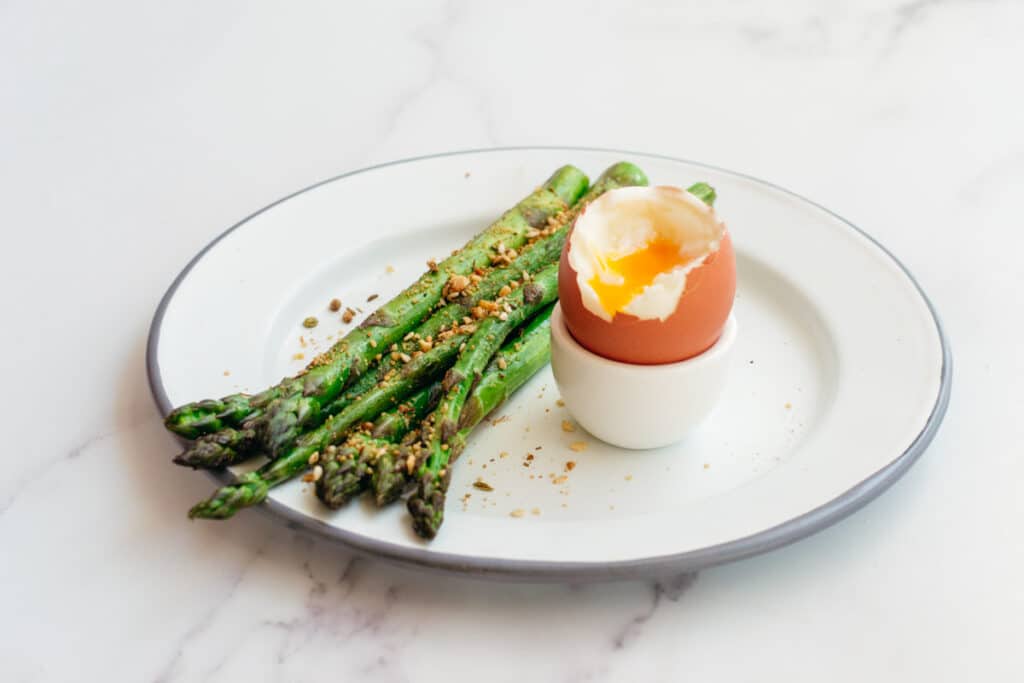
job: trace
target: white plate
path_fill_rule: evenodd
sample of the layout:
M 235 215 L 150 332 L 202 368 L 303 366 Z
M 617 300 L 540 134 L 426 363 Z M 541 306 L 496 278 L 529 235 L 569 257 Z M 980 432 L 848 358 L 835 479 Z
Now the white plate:
M 419 275 L 428 257 L 442 257 L 518 200 L 561 164 L 574 163 L 593 176 L 622 158 L 639 163 L 653 183 L 683 185 L 705 179 L 718 189 L 718 209 L 734 234 L 739 280 L 735 312 L 743 332 L 735 350 L 737 362 L 720 405 L 709 421 L 684 444 L 651 452 L 623 452 L 580 433 L 565 433 L 551 372 L 545 369 L 494 415 L 509 418 L 479 428 L 454 471 L 444 527 L 435 542 L 423 543 L 411 531 L 403 504 L 378 511 L 364 500 L 336 513 L 323 508 L 306 485 L 295 481 L 275 489 L 265 505 L 273 513 L 364 551 L 402 562 L 483 574 L 574 580 L 691 569 L 759 553 L 813 533 L 865 504 L 905 472 L 935 434 L 948 400 L 952 361 L 939 324 L 927 299 L 898 261 L 858 229 L 821 207 L 761 180 L 695 163 L 630 152 L 568 148 L 488 150 L 447 154 L 386 164 L 333 178 L 271 205 L 229 229 L 194 258 L 169 289 L 154 318 L 148 352 L 151 386 L 162 412 L 187 401 L 264 387 L 303 367 L 293 356 L 326 348 L 329 336 L 348 328 L 325 308 L 332 296 L 369 312 L 371 293 L 385 300 Z M 299 325 L 310 314 L 323 321 L 312 333 Z M 478 477 L 494 486 L 489 495 L 470 486 Z M 571 441 L 587 441 L 585 452 L 570 451 Z M 317 343 L 302 349 L 299 335 Z

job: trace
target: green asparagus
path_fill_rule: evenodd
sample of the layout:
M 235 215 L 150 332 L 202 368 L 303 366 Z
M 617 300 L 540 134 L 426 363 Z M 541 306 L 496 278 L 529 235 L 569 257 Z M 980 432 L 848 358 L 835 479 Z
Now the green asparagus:
M 450 288 L 445 299 L 452 302 L 438 311 L 413 334 L 413 338 L 402 341 L 402 353 L 414 352 L 417 344 L 425 338 L 429 338 L 446 325 L 467 315 L 477 302 L 494 298 L 504 288 L 518 279 L 523 271 L 532 272 L 551 262 L 557 261 L 572 222 L 584 207 L 606 191 L 617 187 L 647 184 L 646 176 L 639 168 L 629 162 L 620 162 L 608 168 L 572 209 L 557 216 L 549 216 L 544 227 L 530 227 L 526 232 L 527 243 L 521 253 L 504 243 L 497 243 L 497 253 L 491 257 L 493 261 L 507 264 L 481 276 L 474 274 L 473 278 L 465 278 L 465 289 Z M 272 407 L 270 412 L 283 415 L 299 415 L 303 417 L 293 422 L 291 417 L 282 418 L 290 427 L 278 430 L 274 426 L 276 418 L 271 414 L 264 423 L 270 439 L 279 447 L 290 442 L 302 429 L 318 422 L 317 409 L 318 401 L 307 396 L 294 395 L 292 399 L 295 410 Z M 479 278 L 479 282 L 474 285 L 474 278 Z
M 441 384 L 437 382 L 420 391 L 396 409 L 381 414 L 370 428 L 357 431 L 349 436 L 341 446 L 329 445 L 320 460 L 321 474 L 316 483 L 316 494 L 324 504 L 333 509 L 339 508 L 366 488 L 366 484 L 374 470 L 376 456 L 392 447 L 398 447 L 400 442 L 409 436 L 418 437 L 414 429 L 436 405 L 441 395 Z
M 505 299 L 502 312 L 482 320 L 453 367 L 447 373 L 443 384 L 446 394 L 433 414 L 432 432 L 424 438 L 428 457 L 418 471 L 418 488 L 408 503 L 415 531 L 424 538 L 434 538 L 443 520 L 445 494 L 450 478 L 450 464 L 457 455 L 459 425 L 462 412 L 473 385 L 510 332 L 528 317 L 556 299 L 558 264 L 553 264 L 538 272 L 528 284 Z
M 445 327 L 469 314 L 479 301 L 493 299 L 505 287 L 517 280 L 523 271 L 531 272 L 557 259 L 564 244 L 570 224 L 584 207 L 606 191 L 617 187 L 646 184 L 647 180 L 642 171 L 634 165 L 627 162 L 620 162 L 608 168 L 574 207 L 556 220 L 551 218 L 544 229 L 532 229 L 528 236 L 532 241 L 518 254 L 507 252 L 515 258 L 510 264 L 487 272 L 479 282 L 473 282 L 447 305 L 438 311 L 401 344 L 401 353 L 416 353 L 424 339 L 430 339 Z M 197 468 L 218 468 L 243 461 L 259 452 L 259 440 L 251 422 L 263 414 L 258 408 L 240 428 L 226 427 L 219 432 L 203 435 L 187 450 L 175 458 L 176 463 Z M 367 384 L 368 372 L 364 374 L 357 382 L 322 410 L 323 417 L 335 414 L 374 383 Z M 384 374 L 394 362 L 385 357 L 379 374 Z M 254 397 L 253 402 L 264 403 L 265 397 Z
M 717 196 L 717 194 L 714 188 L 705 182 L 698 182 L 687 188 L 687 191 L 700 199 L 709 206 L 713 206 Z
M 523 327 L 521 335 L 516 335 L 505 344 L 488 366 L 468 397 L 460 418 L 458 435 L 454 439 L 456 448 L 461 451 L 469 434 L 478 424 L 547 363 L 550 357 L 550 314 L 553 305 L 549 305 Z M 392 502 L 400 496 L 413 474 L 418 458 L 413 444 L 392 445 L 380 452 L 373 465 L 371 479 L 376 505 L 383 506 Z
M 261 453 L 259 440 L 250 419 L 237 429 L 229 427 L 213 433 L 201 436 L 173 460 L 177 464 L 195 469 L 216 469 L 240 463 Z M 358 380 L 324 408 L 324 417 L 336 414 L 376 384 L 380 376 L 375 373 L 364 373 Z M 253 417 L 258 418 L 263 412 L 257 409 Z
M 302 435 L 288 452 L 255 471 L 242 475 L 234 485 L 222 487 L 211 498 L 196 505 L 188 512 L 191 518 L 226 519 L 241 509 L 261 502 L 271 488 L 295 476 L 309 466 L 312 456 L 321 454 L 330 444 L 340 442 L 354 425 L 374 418 L 384 411 L 392 408 L 422 387 L 437 379 L 458 355 L 460 345 L 468 341 L 477 327 L 473 325 L 463 325 L 447 330 L 451 333 L 445 339 L 383 379 L 336 415 L 330 417 L 319 427 Z
M 259 419 L 258 431 L 270 445 L 272 453 L 280 452 L 305 426 L 317 421 L 322 406 L 339 394 L 351 377 L 364 371 L 375 354 L 374 346 L 394 343 L 422 320 L 441 297 L 450 277 L 463 276 L 489 263 L 491 252 L 500 245 L 513 249 L 525 243 L 528 230 L 544 227 L 549 219 L 575 203 L 587 188 L 587 177 L 573 166 L 564 166 L 556 171 L 548 181 L 457 252 L 425 273 L 416 283 L 373 313 L 357 328 L 319 357 L 300 376 L 289 378 L 257 395 L 235 394 L 219 400 L 206 400 L 184 405 L 171 412 L 164 421 L 168 429 L 187 438 L 194 438 L 229 427 L 239 428 L 258 409 L 269 412 Z
M 492 254 L 517 248 L 526 242 L 530 231 L 545 226 L 549 220 L 575 203 L 587 189 L 587 177 L 573 166 L 565 166 L 557 171 L 547 183 L 452 255 L 426 272 L 417 282 L 369 316 L 363 323 L 314 363 L 303 376 L 285 384 L 280 397 L 271 403 L 256 429 L 270 456 L 276 456 L 288 449 L 303 430 L 320 422 L 322 406 L 339 394 L 351 378 L 364 372 L 377 352 L 375 347 L 394 344 L 423 321 L 446 292 L 459 291 L 470 283 L 468 275 L 476 269 L 490 265 Z

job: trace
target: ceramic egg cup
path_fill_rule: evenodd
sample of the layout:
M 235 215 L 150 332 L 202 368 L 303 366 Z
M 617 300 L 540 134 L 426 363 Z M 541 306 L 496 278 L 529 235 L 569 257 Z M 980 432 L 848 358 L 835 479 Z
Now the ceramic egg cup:
M 652 449 L 680 441 L 706 418 L 714 408 L 724 387 L 737 334 L 737 322 L 731 313 L 718 340 L 703 353 L 680 362 L 654 365 L 643 365 L 618 362 L 595 354 L 580 345 L 567 329 L 560 305 L 554 308 L 551 319 L 551 360 L 552 370 L 567 409 L 578 423 L 597 438 L 616 446 L 631 449 Z

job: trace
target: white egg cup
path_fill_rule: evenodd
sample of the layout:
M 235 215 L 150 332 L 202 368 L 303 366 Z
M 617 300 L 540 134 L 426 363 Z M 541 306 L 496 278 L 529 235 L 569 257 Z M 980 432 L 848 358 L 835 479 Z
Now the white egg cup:
M 709 415 L 718 401 L 726 381 L 737 331 L 737 322 L 731 313 L 718 341 L 702 354 L 680 362 L 654 365 L 622 363 L 596 355 L 579 344 L 567 329 L 560 305 L 556 305 L 551 316 L 551 363 L 554 376 L 567 409 L 578 423 L 597 438 L 616 446 L 631 449 L 651 449 L 679 442 Z

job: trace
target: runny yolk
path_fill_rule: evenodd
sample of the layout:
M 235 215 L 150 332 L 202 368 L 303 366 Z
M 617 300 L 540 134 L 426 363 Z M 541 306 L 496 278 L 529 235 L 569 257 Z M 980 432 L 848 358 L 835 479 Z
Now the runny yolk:
M 679 245 L 664 238 L 657 238 L 636 251 L 618 258 L 605 260 L 603 264 L 605 273 L 622 277 L 622 283 L 611 283 L 602 281 L 600 273 L 592 278 L 589 283 L 599 299 L 604 309 L 613 315 L 621 311 L 660 274 L 686 263 L 691 259 L 680 253 Z

